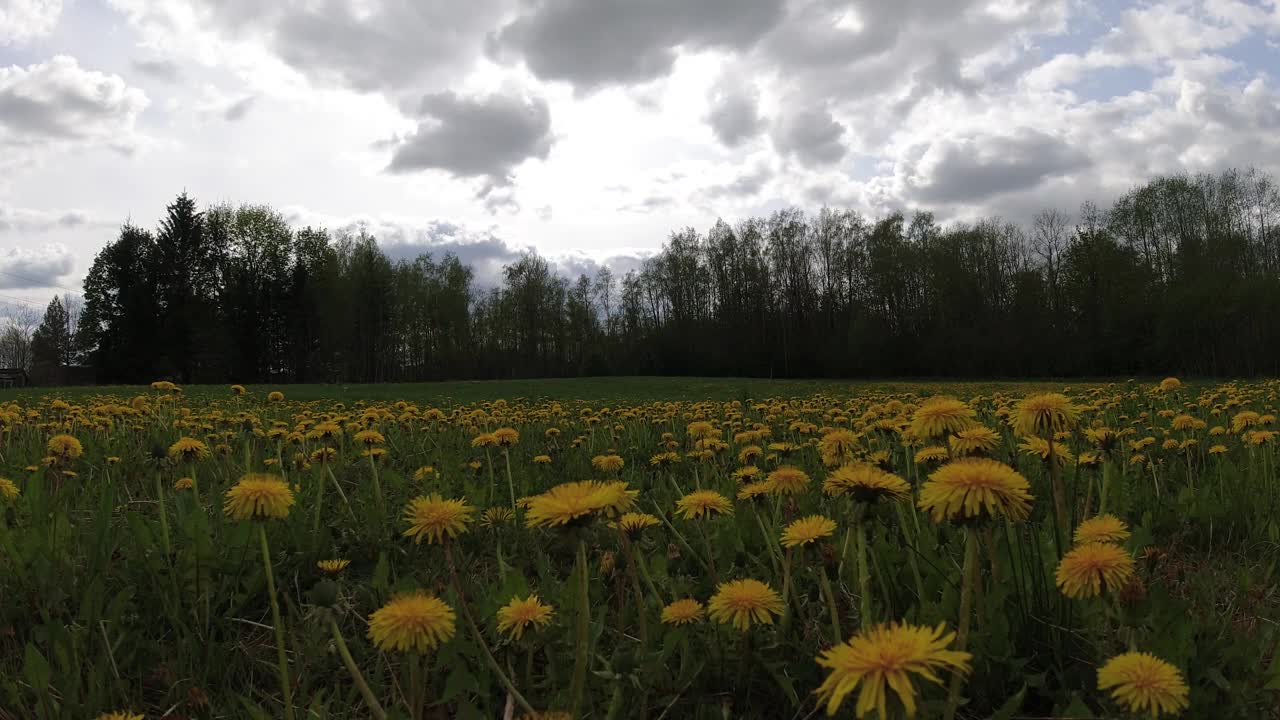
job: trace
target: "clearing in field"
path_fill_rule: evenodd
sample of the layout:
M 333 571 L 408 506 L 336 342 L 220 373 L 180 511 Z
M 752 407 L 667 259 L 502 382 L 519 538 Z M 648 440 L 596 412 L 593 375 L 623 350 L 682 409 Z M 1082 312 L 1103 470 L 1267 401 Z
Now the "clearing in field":
M 104 388 L 0 394 L 0 719 L 84 718 L 802 718 L 831 713 L 844 717 L 1276 717 L 1280 676 L 1276 563 L 1280 536 L 1276 409 L 1280 382 L 895 383 L 617 378 L 594 380 L 370 386 Z

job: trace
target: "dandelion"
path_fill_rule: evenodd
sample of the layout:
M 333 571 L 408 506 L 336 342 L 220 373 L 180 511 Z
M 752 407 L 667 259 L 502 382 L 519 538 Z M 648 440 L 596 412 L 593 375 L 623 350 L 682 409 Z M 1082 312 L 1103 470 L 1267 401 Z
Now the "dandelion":
M 496 430 L 491 434 L 495 445 L 506 448 L 511 447 L 517 444 L 519 440 L 519 432 L 512 428 L 508 427 L 504 427 Z
M 771 493 L 771 484 L 766 481 L 758 481 L 745 484 L 739 490 L 737 494 L 737 499 L 742 500 L 752 500 L 757 498 L 766 497 Z
M 774 615 L 780 615 L 783 610 L 783 604 L 779 595 L 768 584 L 752 579 L 742 579 L 720 584 L 715 595 L 711 598 L 708 604 L 710 619 L 723 624 L 732 624 L 736 629 L 747 631 L 753 623 L 772 624 Z
M 189 437 L 181 437 L 168 448 L 168 457 L 177 463 L 186 461 L 195 462 L 210 457 L 210 450 L 205 443 L 197 439 Z
M 629 512 L 621 516 L 616 523 L 616 527 L 624 533 L 630 535 L 634 535 L 646 528 L 655 526 L 659 524 L 659 520 L 652 515 L 645 513 L 641 513 Z
M 945 464 L 931 474 L 920 490 L 919 507 L 930 513 L 935 522 L 978 520 L 1002 516 L 1015 520 L 1024 520 L 1029 516 L 1031 500 L 1027 479 L 1005 464 L 990 459 L 962 459 Z
M 481 516 L 481 525 L 485 527 L 494 527 L 498 525 L 512 523 L 515 518 L 515 512 L 512 508 L 504 506 L 495 506 L 485 510 Z
M 1077 527 L 1074 534 L 1074 539 L 1076 543 L 1112 542 L 1119 542 L 1128 538 L 1130 533 L 1125 523 L 1114 515 L 1104 514 L 1086 520 Z
M 8 501 L 12 501 L 16 499 L 20 496 L 20 491 L 16 485 L 10 480 L 6 478 L 0 477 L 0 497 Z
M 525 523 L 530 527 L 551 526 L 564 526 L 574 523 L 587 521 L 599 514 L 611 515 L 628 510 L 634 506 L 638 491 L 627 489 L 627 482 L 608 482 L 585 481 L 560 484 L 529 500 Z
M 371 615 L 368 636 L 379 650 L 424 653 L 451 639 L 455 633 L 455 612 L 447 603 L 421 590 L 395 597 Z
M 773 494 L 784 495 L 795 495 L 801 493 L 806 489 L 810 482 L 809 476 L 802 470 L 793 466 L 784 465 L 770 472 L 767 477 Z
M 914 462 L 918 465 L 925 465 L 930 463 L 943 461 L 949 458 L 949 453 L 946 447 L 939 446 L 930 446 L 920 449 L 914 456 Z
M 656 467 L 666 466 L 683 462 L 679 453 L 669 451 L 655 454 L 650 457 L 650 465 Z
M 337 575 L 343 572 L 350 564 L 350 560 L 344 559 L 330 559 L 317 561 L 317 568 L 326 574 L 331 575 Z
M 948 443 L 952 453 L 958 456 L 989 454 L 999 446 L 1000 436 L 994 430 L 982 425 L 976 425 L 959 431 L 948 438 Z
M 622 469 L 624 462 L 623 458 L 615 454 L 599 455 L 592 458 L 591 463 L 594 468 L 602 472 L 609 473 L 615 473 Z
M 543 465 L 549 464 L 552 462 L 552 458 L 548 455 L 544 454 L 540 454 L 534 456 L 532 460 L 534 464 Z
M 242 396 L 246 394 L 247 390 L 243 385 L 238 384 L 234 384 L 229 387 L 231 391 L 234 396 Z
M 913 436 L 925 440 L 956 433 L 969 427 L 976 422 L 974 410 L 962 401 L 953 398 L 940 396 L 927 399 L 915 412 L 908 429 Z
M 911 486 L 903 479 L 868 463 L 857 463 L 842 466 L 829 473 L 823 484 L 823 492 L 830 496 L 839 496 L 847 493 L 852 495 L 855 500 L 861 502 L 873 502 L 881 498 L 892 500 L 901 500 L 910 496 Z
M 269 402 L 275 403 L 284 402 L 285 396 L 282 392 L 278 391 L 272 391 L 268 393 L 267 398 Z
M 862 685 L 854 711 L 859 719 L 876 709 L 878 718 L 888 718 L 888 690 L 892 689 L 908 717 L 914 717 L 916 709 L 915 675 L 939 685 L 938 671 L 946 669 L 963 674 L 969 671 L 970 653 L 947 648 L 955 638 L 955 633 L 947 633 L 943 624 L 933 628 L 895 623 L 874 626 L 858 634 L 846 642 L 823 652 L 817 659 L 817 664 L 832 671 L 816 691 L 820 702 L 825 701 L 828 715 L 834 715 L 847 696 Z
M 676 514 L 687 520 L 707 518 L 717 514 L 732 514 L 733 509 L 730 501 L 718 492 L 711 490 L 700 490 L 687 494 L 677 501 L 677 507 Z
M 858 446 L 858 435 L 850 430 L 840 429 L 828 433 L 819 440 L 819 449 L 822 462 L 827 466 L 838 466 L 851 461 Z
M 1227 453 L 1228 449 L 1225 445 L 1221 444 L 1213 444 L 1208 450 L 1209 455 L 1219 455 Z
M 293 493 L 283 479 L 276 475 L 257 473 L 250 473 L 243 476 L 238 483 L 225 493 L 224 513 L 232 519 L 237 521 L 249 519 L 278 519 L 286 517 L 295 501 Z
M 187 490 L 193 490 L 195 486 L 195 482 L 193 478 L 189 477 L 182 477 L 175 481 L 173 485 L 174 490 L 178 491 Z
M 1047 393 L 1028 397 L 1019 402 L 1012 415 L 1011 426 L 1017 435 L 1041 437 L 1074 427 L 1078 418 L 1079 411 L 1064 394 L 1057 393 Z
M 1126 706 L 1132 714 L 1149 713 L 1152 719 L 1164 714 L 1176 714 L 1188 706 L 1189 689 L 1181 673 L 1175 666 L 1148 653 L 1128 652 L 1109 659 L 1098 671 L 1098 686 L 1101 691 L 1110 689 L 1114 701 Z
M 705 616 L 704 605 L 693 598 L 685 598 L 674 601 L 662 609 L 661 618 L 662 623 L 672 625 L 686 625 L 701 621 Z
M 439 493 L 426 496 L 420 496 L 412 500 L 405 506 L 403 518 L 410 526 L 403 533 L 403 537 L 412 537 L 417 545 L 425 538 L 430 543 L 442 543 L 447 538 L 452 539 L 466 532 L 466 526 L 471 519 L 474 508 L 468 505 L 465 500 L 451 499 L 446 500 Z
M 785 528 L 781 536 L 781 545 L 788 548 L 806 545 L 823 538 L 830 537 L 836 530 L 835 522 L 821 515 L 813 515 L 793 521 Z
M 135 714 L 128 711 L 116 711 L 99 715 L 95 720 L 146 720 L 143 714 Z
M 1050 458 L 1050 447 L 1049 442 L 1039 436 L 1027 436 L 1017 447 L 1028 455 L 1040 458 L 1043 462 L 1048 462 Z M 1075 461 L 1073 454 L 1063 446 L 1058 445 L 1053 448 L 1054 461 L 1059 465 L 1069 464 Z
M 1060 561 L 1055 575 L 1056 585 L 1068 598 L 1077 599 L 1097 596 L 1105 590 L 1118 590 L 1126 586 L 1135 576 L 1135 566 L 1132 556 L 1118 545 L 1105 542 L 1093 542 L 1080 545 L 1067 552 Z
M 52 437 L 48 440 L 47 449 L 50 455 L 65 459 L 75 459 L 81 457 L 83 453 L 83 448 L 81 442 L 76 438 L 70 435 L 64 434 L 59 434 Z
M 536 594 L 523 599 L 514 598 L 506 605 L 498 610 L 497 615 L 499 632 L 507 633 L 509 637 L 519 641 L 527 627 L 531 626 L 542 627 L 550 624 L 554 612 L 552 607 L 542 603 Z

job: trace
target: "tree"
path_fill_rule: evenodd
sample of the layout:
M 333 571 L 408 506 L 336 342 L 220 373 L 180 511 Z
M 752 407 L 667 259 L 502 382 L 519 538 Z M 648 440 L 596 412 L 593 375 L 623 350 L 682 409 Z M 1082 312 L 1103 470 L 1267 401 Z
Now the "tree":
M 73 339 L 70 330 L 70 319 L 61 299 L 55 296 L 48 306 L 40 324 L 33 334 L 31 344 L 33 379 L 39 384 L 63 384 L 66 378 L 66 369 L 70 366 L 74 354 Z

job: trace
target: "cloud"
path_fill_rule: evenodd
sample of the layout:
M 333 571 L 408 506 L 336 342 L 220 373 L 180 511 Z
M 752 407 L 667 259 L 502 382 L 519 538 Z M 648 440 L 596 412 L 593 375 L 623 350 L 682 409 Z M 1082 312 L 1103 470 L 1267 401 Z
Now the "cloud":
M 771 135 L 775 147 L 780 154 L 792 155 L 807 165 L 822 165 L 837 162 L 845 155 L 846 148 L 842 141 L 846 129 L 832 115 L 829 109 L 820 106 L 806 108 L 784 114 L 775 126 Z
M 57 25 L 62 9 L 62 0 L 6 0 L 0 7 L 0 47 L 22 44 L 49 34 Z
M 1088 167 L 1090 162 L 1087 156 L 1064 139 L 1034 130 L 1024 130 L 1010 135 L 952 138 L 936 142 L 928 148 L 916 169 L 918 179 L 913 182 L 913 196 L 918 202 L 947 204 L 972 202 L 989 199 L 1004 193 L 1034 188 L 1047 178 L 1064 175 Z
M 129 87 L 120 76 L 82 69 L 74 57 L 57 56 L 47 62 L 23 67 L 0 68 L 0 145 L 25 147 L 60 142 L 99 143 L 122 149 L 133 146 L 135 121 L 149 103 L 142 90 Z
M 781 20 L 785 0 L 653 0 L 641 3 L 635 0 L 536 0 L 527 3 L 525 12 L 488 37 L 490 55 L 502 61 L 522 60 L 539 79 L 566 81 L 586 92 L 609 84 L 637 84 L 669 75 L 679 53 L 706 49 L 747 50 Z
M 52 244 L 38 250 L 16 248 L 0 251 L 0 289 L 12 290 L 57 287 L 61 278 L 71 274 L 75 268 L 74 255 L 62 244 Z
M 709 107 L 706 120 L 721 143 L 729 147 L 735 147 L 759 135 L 765 125 L 758 111 L 759 93 L 753 85 L 736 83 L 726 79 L 721 82 L 709 99 Z
M 244 118 L 252 108 L 258 97 L 249 95 L 233 103 L 223 111 L 223 115 L 224 119 L 230 122 L 236 122 Z
M 74 210 L 56 213 L 21 208 L 7 207 L 0 204 L 0 233 L 23 233 L 30 234 L 85 227 L 103 227 L 111 225 L 103 219 L 91 216 L 85 212 Z
M 739 175 L 729 182 L 711 186 L 704 191 L 707 196 L 714 199 L 733 198 L 745 198 L 757 195 L 774 175 L 774 170 L 766 163 L 760 162 L 752 169 Z
M 484 178 L 478 194 L 494 211 L 515 202 L 504 189 L 510 187 L 515 169 L 527 159 L 546 159 L 553 144 L 549 106 L 543 98 L 499 94 L 468 98 L 449 91 L 425 95 L 420 106 L 421 120 L 416 130 L 392 142 L 392 156 L 387 170 L 395 175 L 435 169 L 459 178 Z
M 138 72 L 158 80 L 173 83 L 179 81 L 182 77 L 182 73 L 177 63 L 163 58 L 153 59 L 132 59 L 131 66 Z

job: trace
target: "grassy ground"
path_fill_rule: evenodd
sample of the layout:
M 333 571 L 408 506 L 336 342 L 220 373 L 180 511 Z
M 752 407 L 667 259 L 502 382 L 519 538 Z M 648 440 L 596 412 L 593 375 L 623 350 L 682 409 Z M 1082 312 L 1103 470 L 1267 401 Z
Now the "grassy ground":
M 264 394 L 272 390 L 282 390 L 290 400 L 385 401 L 401 400 L 439 405 L 461 404 L 498 399 L 625 401 L 654 401 L 698 399 L 722 400 L 775 397 L 807 397 L 819 392 L 845 396 L 863 390 L 891 393 L 908 392 L 931 393 L 943 390 L 967 395 L 994 392 L 1030 392 L 1038 390 L 1060 390 L 1076 381 L 1064 380 L 1008 381 L 900 380 L 834 380 L 629 376 L 577 378 L 370 384 L 306 384 L 246 386 L 251 392 Z M 49 395 L 73 401 L 102 394 L 130 396 L 149 391 L 145 386 L 118 386 L 0 389 L 0 401 L 31 399 Z M 224 397 L 227 393 L 226 385 L 192 385 L 184 388 L 189 397 Z

